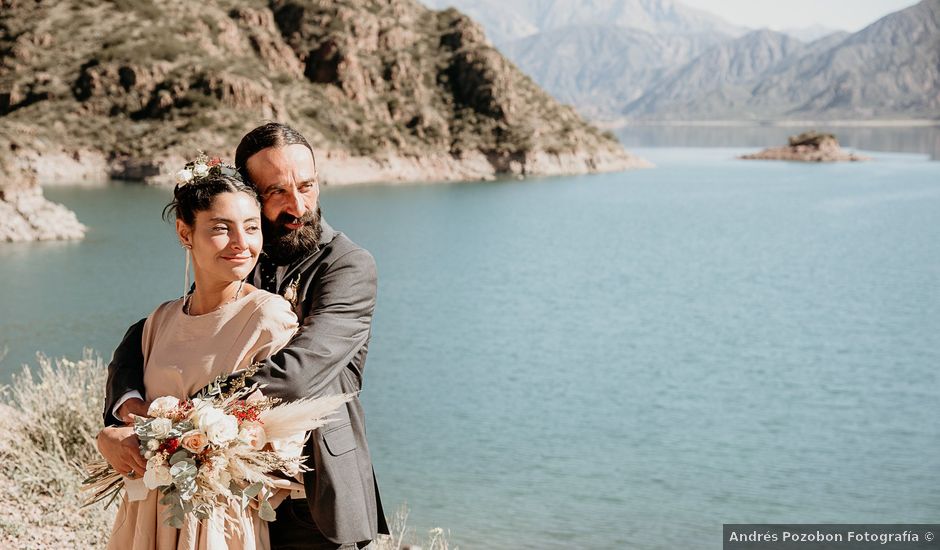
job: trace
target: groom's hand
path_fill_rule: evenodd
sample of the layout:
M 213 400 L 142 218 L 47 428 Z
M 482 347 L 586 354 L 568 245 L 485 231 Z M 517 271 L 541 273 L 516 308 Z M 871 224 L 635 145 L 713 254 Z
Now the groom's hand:
M 146 461 L 140 453 L 138 438 L 132 426 L 115 426 L 102 429 L 97 436 L 97 446 L 99 451 L 104 458 L 119 474 L 126 475 L 133 471 L 139 478 L 144 475 L 146 468 Z
M 118 409 L 115 416 L 121 421 L 125 423 L 133 423 L 133 416 L 147 416 L 150 404 L 150 401 L 145 401 L 139 398 L 131 398 L 124 401 Z

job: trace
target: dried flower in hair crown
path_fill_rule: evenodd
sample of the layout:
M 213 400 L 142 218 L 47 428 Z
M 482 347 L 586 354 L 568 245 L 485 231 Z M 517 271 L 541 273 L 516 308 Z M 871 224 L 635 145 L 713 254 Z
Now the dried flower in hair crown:
M 211 159 L 204 153 L 200 151 L 196 159 L 187 163 L 183 169 L 176 173 L 176 178 L 177 186 L 182 187 L 191 184 L 198 183 L 200 179 L 204 178 L 211 175 L 224 175 L 233 176 L 237 175 L 237 171 L 231 166 L 223 163 L 219 157 L 215 157 Z

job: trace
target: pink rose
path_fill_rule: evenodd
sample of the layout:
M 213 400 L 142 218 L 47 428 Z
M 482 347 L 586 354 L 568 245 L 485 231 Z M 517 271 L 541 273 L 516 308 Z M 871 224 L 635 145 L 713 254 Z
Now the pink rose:
M 183 434 L 181 444 L 183 448 L 195 454 L 199 453 L 208 445 L 208 438 L 204 433 L 198 430 L 192 430 Z

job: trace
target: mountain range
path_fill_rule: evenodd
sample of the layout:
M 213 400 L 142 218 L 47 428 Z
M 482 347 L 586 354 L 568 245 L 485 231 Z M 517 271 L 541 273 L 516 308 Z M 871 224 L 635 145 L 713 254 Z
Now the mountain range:
M 940 117 L 940 0 L 927 0 L 891 14 L 852 34 L 817 26 L 785 32 L 740 27 L 672 0 L 503 0 L 498 3 L 469 0 L 425 0 L 432 7 L 454 5 L 478 17 L 494 44 L 559 100 L 572 104 L 582 113 L 594 119 L 657 120 L 915 119 Z

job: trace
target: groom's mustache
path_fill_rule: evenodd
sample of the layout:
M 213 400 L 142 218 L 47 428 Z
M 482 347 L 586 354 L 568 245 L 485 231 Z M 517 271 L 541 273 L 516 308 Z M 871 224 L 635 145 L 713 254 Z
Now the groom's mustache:
M 276 263 L 286 263 L 294 260 L 302 255 L 311 253 L 317 249 L 321 233 L 321 216 L 319 206 L 315 209 L 309 211 L 299 218 L 283 212 L 270 222 L 267 217 L 262 216 L 262 228 L 264 235 L 264 250 Z M 289 229 L 286 224 L 303 224 L 295 229 Z
M 275 225 L 279 226 L 283 230 L 287 231 L 285 227 L 288 224 L 296 224 L 301 223 L 305 226 L 312 225 L 316 220 L 315 212 L 309 209 L 304 215 L 299 218 L 285 213 L 280 214 L 274 221 Z M 301 227 L 296 230 L 302 229 Z

